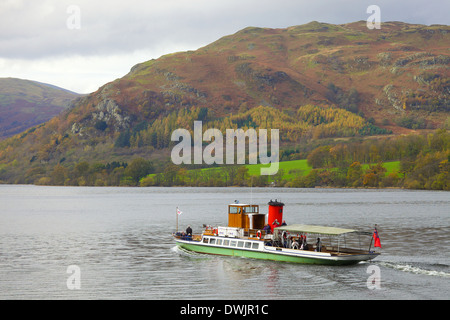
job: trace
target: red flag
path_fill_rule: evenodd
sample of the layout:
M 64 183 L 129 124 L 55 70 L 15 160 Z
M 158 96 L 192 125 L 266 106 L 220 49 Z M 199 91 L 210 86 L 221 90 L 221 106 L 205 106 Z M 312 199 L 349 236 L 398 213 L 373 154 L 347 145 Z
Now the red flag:
M 373 235 L 374 243 L 374 247 L 378 247 L 381 248 L 381 244 L 380 239 L 378 235 L 377 229 L 375 228 Z

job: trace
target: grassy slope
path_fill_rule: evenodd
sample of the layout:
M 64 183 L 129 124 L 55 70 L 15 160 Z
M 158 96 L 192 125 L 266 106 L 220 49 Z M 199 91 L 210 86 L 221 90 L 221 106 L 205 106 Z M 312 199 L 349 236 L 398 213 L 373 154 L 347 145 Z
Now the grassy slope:
M 289 180 L 293 178 L 300 173 L 305 176 L 312 170 L 312 167 L 308 165 L 307 160 L 303 159 L 304 160 L 298 160 L 279 162 L 279 170 L 284 170 L 283 179 Z M 384 162 L 383 165 L 386 169 L 386 175 L 393 172 L 398 172 L 400 167 L 400 161 Z M 264 167 L 268 167 L 268 165 L 263 165 L 259 164 L 257 165 L 245 165 L 249 170 L 249 174 L 255 176 L 260 174 L 260 169 Z M 365 171 L 371 164 L 363 164 L 362 167 Z
M 283 179 L 288 179 L 292 178 L 296 175 L 293 171 L 297 171 L 303 175 L 307 175 L 312 168 L 313 167 L 309 166 L 306 159 L 302 160 L 298 160 L 279 162 L 279 170 L 284 170 Z M 249 174 L 256 176 L 260 174 L 260 169 L 270 165 L 266 165 L 258 164 L 256 165 L 245 165 L 249 170 Z
M 288 181 L 294 178 L 301 173 L 304 177 L 312 170 L 312 166 L 308 165 L 306 158 L 302 160 L 284 161 L 279 163 L 279 170 L 283 170 L 283 175 L 282 179 Z M 400 168 L 400 161 L 392 161 L 383 163 L 383 165 L 386 169 L 386 175 L 393 173 L 398 173 Z M 248 172 L 250 176 L 259 176 L 261 168 L 267 167 L 270 165 L 257 164 L 255 165 L 245 165 L 249 170 Z M 190 171 L 200 171 L 204 172 L 209 171 L 218 171 L 223 170 L 219 167 L 210 168 L 187 170 Z M 369 168 L 370 164 L 362 164 L 363 171 Z M 155 176 L 155 174 L 150 174 L 151 177 Z

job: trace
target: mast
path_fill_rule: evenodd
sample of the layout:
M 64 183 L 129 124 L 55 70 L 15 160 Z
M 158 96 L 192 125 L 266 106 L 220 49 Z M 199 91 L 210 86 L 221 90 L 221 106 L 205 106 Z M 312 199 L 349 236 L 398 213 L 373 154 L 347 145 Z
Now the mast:
M 373 235 L 372 235 L 369 247 L 369 251 L 368 251 L 370 254 L 370 250 L 374 239 Z M 375 230 L 377 230 L 377 224 L 375 224 L 374 229 Z

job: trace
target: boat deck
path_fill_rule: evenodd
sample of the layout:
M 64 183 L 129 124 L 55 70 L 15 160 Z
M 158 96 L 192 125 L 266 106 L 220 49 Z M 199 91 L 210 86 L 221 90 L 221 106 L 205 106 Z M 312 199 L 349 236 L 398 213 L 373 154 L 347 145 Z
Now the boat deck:
M 349 256 L 356 255 L 365 254 L 368 252 L 364 250 L 353 249 L 347 248 L 335 248 L 331 246 L 325 246 L 323 245 L 320 253 L 327 253 L 333 256 Z M 308 245 L 308 249 L 296 249 L 288 247 L 281 246 L 280 244 L 272 243 L 276 245 L 268 244 L 266 242 L 263 247 L 268 247 L 273 248 L 277 250 L 291 250 L 303 252 L 316 252 L 316 245 Z M 174 238 L 182 240 L 195 242 L 200 243 L 202 242 L 203 234 L 197 234 L 190 236 L 174 235 Z M 250 240 L 255 241 L 264 242 L 264 239 L 260 239 L 256 237 L 241 237 L 233 238 L 207 235 L 208 237 L 221 238 L 231 240 Z

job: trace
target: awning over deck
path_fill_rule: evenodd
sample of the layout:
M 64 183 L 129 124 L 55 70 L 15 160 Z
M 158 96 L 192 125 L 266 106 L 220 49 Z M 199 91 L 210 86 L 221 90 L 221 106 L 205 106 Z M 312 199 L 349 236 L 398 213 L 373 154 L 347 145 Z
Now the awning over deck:
M 335 235 L 341 235 L 343 234 L 357 232 L 357 230 L 340 228 L 321 226 L 310 225 L 296 224 L 291 225 L 281 226 L 276 228 L 275 230 L 286 231 L 293 233 L 307 233 L 314 234 Z

